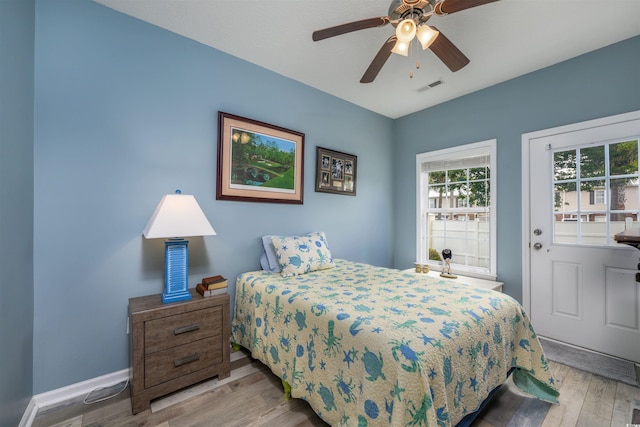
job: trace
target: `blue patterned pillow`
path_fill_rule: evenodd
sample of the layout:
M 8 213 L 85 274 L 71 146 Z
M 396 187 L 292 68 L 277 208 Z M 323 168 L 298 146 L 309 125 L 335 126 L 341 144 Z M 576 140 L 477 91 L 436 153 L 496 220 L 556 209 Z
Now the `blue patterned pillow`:
M 324 232 L 316 232 L 298 236 L 272 236 L 271 242 L 274 248 L 281 271 L 282 276 L 285 277 L 302 274 L 313 271 L 331 268 L 335 266 L 329 250 Z

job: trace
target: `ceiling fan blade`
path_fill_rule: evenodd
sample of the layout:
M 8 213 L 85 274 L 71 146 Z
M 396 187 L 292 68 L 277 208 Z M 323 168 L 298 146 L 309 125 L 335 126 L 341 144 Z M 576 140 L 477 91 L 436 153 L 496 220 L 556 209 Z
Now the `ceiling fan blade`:
M 385 42 L 374 58 L 362 77 L 359 83 L 369 83 L 373 82 L 391 54 L 391 49 L 392 50 L 397 40 L 397 36 L 393 35 Z
M 471 61 L 441 32 L 434 41 L 428 48 L 454 73 L 467 65 Z M 434 27 L 431 27 L 435 30 L 438 30 Z
M 436 4 L 434 8 L 434 12 L 439 15 L 444 15 L 453 13 L 490 3 L 499 0 L 444 0 Z
M 385 25 L 390 22 L 390 18 L 387 16 L 381 16 L 383 17 L 378 17 L 361 20 L 343 24 L 325 29 L 314 31 L 312 35 L 313 41 L 319 41 L 328 38 L 359 30 L 377 27 Z

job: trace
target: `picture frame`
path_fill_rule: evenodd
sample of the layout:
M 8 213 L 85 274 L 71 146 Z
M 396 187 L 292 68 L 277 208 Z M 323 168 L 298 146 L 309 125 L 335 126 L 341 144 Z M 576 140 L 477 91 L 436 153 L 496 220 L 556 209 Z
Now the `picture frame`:
M 317 147 L 316 178 L 316 184 L 315 191 L 329 193 L 356 196 L 357 170 L 357 156 L 321 147 Z
M 304 150 L 304 133 L 240 116 L 218 111 L 218 144 L 216 200 L 225 200 L 276 203 L 303 204 Z

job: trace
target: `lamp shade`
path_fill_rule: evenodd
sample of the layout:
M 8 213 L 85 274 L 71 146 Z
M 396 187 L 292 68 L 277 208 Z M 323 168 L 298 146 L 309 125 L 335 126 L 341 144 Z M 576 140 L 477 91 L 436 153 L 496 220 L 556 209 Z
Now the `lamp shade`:
M 143 231 L 144 237 L 149 239 L 154 238 L 168 238 L 198 236 L 216 235 L 216 233 L 204 214 L 193 195 L 173 194 L 166 194 L 161 200 Z
M 403 42 L 408 43 L 413 39 L 416 33 L 416 26 L 415 22 L 411 19 L 405 19 L 398 24 L 396 28 L 396 35 L 398 40 Z
M 395 44 L 391 51 L 393 53 L 400 54 L 398 55 L 408 56 L 408 51 L 410 44 L 410 42 L 404 42 L 398 39 Z
M 427 25 L 421 25 L 417 30 L 416 36 L 421 44 L 423 50 L 428 48 L 435 40 L 439 34 L 439 31 L 433 29 Z

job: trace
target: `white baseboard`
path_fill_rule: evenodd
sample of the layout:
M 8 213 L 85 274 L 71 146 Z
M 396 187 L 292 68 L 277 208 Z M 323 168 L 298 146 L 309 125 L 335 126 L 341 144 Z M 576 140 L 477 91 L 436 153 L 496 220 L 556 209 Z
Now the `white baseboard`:
M 86 395 L 95 389 L 112 386 L 130 378 L 130 369 L 123 369 L 123 370 L 115 372 L 50 391 L 33 396 L 28 405 L 18 427 L 31 427 L 37 414 L 38 410 L 61 404 L 67 401 L 73 400 Z M 241 351 L 231 351 L 231 361 L 238 360 L 248 356 Z
M 28 405 L 18 426 L 19 427 L 30 427 L 34 421 L 37 414 L 37 409 L 35 401 L 35 397 L 32 397 Z
M 131 378 L 131 369 L 127 368 L 122 370 L 84 381 L 53 390 L 38 394 L 32 397 L 23 414 L 18 427 L 31 427 L 40 409 L 48 408 L 77 398 L 81 396 L 85 396 L 94 390 L 100 388 L 112 386 Z M 247 357 L 247 353 L 240 351 L 231 351 L 231 362 Z
M 38 410 L 58 405 L 64 402 L 76 399 L 86 395 L 95 389 L 112 386 L 130 378 L 130 370 L 129 368 L 73 384 L 33 396 L 20 422 L 19 427 L 30 427 L 35 419 Z

